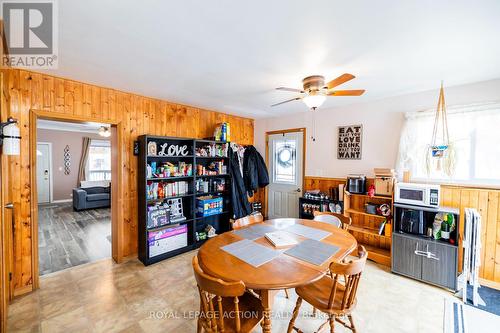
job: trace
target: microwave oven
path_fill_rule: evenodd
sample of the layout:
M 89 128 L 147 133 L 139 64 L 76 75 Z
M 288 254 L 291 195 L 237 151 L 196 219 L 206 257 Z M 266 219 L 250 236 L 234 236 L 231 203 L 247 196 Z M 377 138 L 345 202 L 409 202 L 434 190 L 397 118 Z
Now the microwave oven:
M 394 202 L 405 204 L 420 206 L 433 207 L 438 207 L 440 200 L 440 185 L 429 184 L 407 183 L 396 183 L 394 198 Z

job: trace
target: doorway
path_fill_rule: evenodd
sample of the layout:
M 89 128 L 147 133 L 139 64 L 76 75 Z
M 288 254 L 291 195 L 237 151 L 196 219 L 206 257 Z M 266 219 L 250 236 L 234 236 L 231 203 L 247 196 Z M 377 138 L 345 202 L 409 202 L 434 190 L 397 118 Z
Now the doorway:
M 109 125 L 90 122 L 83 123 L 40 119 L 37 123 L 36 133 L 38 141 L 36 147 L 36 165 L 38 240 L 38 271 L 41 276 L 72 267 L 111 257 L 112 248 L 111 225 L 111 142 Z
M 37 142 L 37 148 L 36 152 L 37 156 L 37 195 L 39 204 L 44 204 L 52 202 L 52 159 L 52 143 L 48 142 Z
M 267 190 L 267 196 L 268 218 L 298 218 L 299 214 L 299 199 L 303 193 L 305 144 L 305 128 L 269 132 L 265 134 L 267 146 L 266 157 L 270 174 L 270 183 Z

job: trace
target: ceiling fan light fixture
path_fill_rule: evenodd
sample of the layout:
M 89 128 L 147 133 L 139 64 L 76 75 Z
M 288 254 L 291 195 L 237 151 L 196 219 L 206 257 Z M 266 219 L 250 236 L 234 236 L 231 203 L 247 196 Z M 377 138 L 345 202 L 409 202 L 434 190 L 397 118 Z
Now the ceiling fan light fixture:
M 303 98 L 302 101 L 311 109 L 315 109 L 319 107 L 323 104 L 326 99 L 326 96 L 318 94 L 314 95 L 310 95 Z
M 302 80 L 303 89 L 280 87 L 276 88 L 277 90 L 294 92 L 302 94 L 293 98 L 271 105 L 273 107 L 301 99 L 311 110 L 315 110 L 322 105 L 327 97 L 346 96 L 360 96 L 366 91 L 361 89 L 353 90 L 332 90 L 336 87 L 355 78 L 355 76 L 349 73 L 345 73 L 325 84 L 325 80 L 323 76 L 317 75 L 308 76 Z
M 111 136 L 111 132 L 109 127 L 103 126 L 102 125 L 99 129 L 98 134 L 101 136 L 106 138 Z

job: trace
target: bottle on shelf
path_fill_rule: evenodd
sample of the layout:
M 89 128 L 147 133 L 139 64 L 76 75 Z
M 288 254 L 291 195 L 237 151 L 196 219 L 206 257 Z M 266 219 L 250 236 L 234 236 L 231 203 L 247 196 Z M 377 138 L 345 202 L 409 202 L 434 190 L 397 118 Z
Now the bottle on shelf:
M 225 179 L 218 179 L 220 178 L 212 179 L 208 179 L 205 178 L 201 179 L 197 179 L 195 185 L 195 189 L 196 193 L 202 193 L 219 192 L 223 192 L 225 189 Z
M 227 166 L 225 165 L 223 160 L 219 161 L 214 161 L 210 162 L 207 166 L 200 164 L 197 165 L 197 173 L 196 171 L 197 176 L 208 176 L 221 175 L 225 175 L 227 172 Z

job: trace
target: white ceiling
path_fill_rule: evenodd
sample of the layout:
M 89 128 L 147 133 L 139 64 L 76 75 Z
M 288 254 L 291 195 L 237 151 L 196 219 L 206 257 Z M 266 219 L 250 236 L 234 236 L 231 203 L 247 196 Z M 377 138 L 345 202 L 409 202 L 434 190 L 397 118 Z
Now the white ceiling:
M 437 88 L 443 79 L 447 87 L 500 77 L 500 1 L 423 0 L 331 1 L 268 0 L 238 1 L 231 0 L 147 1 L 119 0 L 59 0 L 59 70 L 49 72 L 56 75 L 177 102 L 257 118 L 307 110 L 303 103 L 295 102 L 271 109 L 271 104 L 293 97 L 293 93 L 274 91 L 277 86 L 300 87 L 301 78 L 311 74 L 322 74 L 329 80 L 347 71 L 358 77 L 341 88 L 363 88 L 368 91 L 361 97 L 332 97 L 324 104 L 326 108 Z

